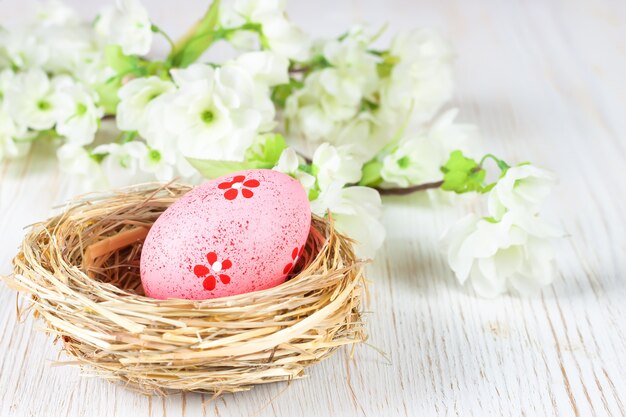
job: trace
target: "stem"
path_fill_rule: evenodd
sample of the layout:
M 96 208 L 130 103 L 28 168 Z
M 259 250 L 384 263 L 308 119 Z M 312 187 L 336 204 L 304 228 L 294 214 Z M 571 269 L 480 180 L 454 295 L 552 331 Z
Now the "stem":
M 411 116 L 414 110 L 415 100 L 412 100 L 408 113 L 398 129 L 392 138 L 383 149 L 379 151 L 379 156 L 384 154 L 393 152 L 394 147 L 398 146 L 398 144 L 402 138 L 405 130 L 409 124 Z
M 291 74 L 306 73 L 310 71 L 311 69 L 311 67 L 305 66 L 304 67 L 292 68 L 291 68 L 287 71 Z
M 185 67 L 199 58 L 202 53 L 213 43 L 213 39 L 205 37 L 199 45 L 194 45 L 193 51 L 189 51 L 190 44 L 199 41 L 197 37 L 199 33 L 207 33 L 213 31 L 218 24 L 219 14 L 220 0 L 214 0 L 210 5 L 202 19 L 195 23 L 185 35 L 178 41 L 174 45 L 168 57 L 168 62 L 176 66 Z
M 137 137 L 138 133 L 137 131 L 125 131 L 121 132 L 116 141 L 117 142 L 121 144 L 124 144 L 133 141 Z
M 370 44 L 373 43 L 380 38 L 381 35 L 386 31 L 389 26 L 389 22 L 385 22 L 375 34 L 369 39 Z
M 434 182 L 421 184 L 409 187 L 403 188 L 385 188 L 373 187 L 382 195 L 407 195 L 416 192 L 432 189 L 440 188 L 443 183 L 443 180 Z
M 211 42 L 209 45 L 217 41 L 225 38 L 231 34 L 239 30 L 252 30 L 251 27 L 248 27 L 247 24 L 234 28 L 220 28 L 204 32 L 199 33 L 192 37 L 188 39 L 188 46 L 202 39 L 207 37 L 211 37 Z
M 401 188 L 385 188 L 367 186 L 378 191 L 382 195 L 406 195 L 421 191 L 440 188 L 444 182 L 443 180 L 433 182 L 420 184 L 409 187 Z M 313 160 L 298 152 L 296 153 L 303 158 L 307 164 L 311 164 Z
M 170 36 L 164 31 L 159 27 L 153 24 L 151 28 L 154 33 L 156 33 L 160 34 L 165 38 L 168 43 L 170 47 L 170 53 L 173 52 L 176 46 Z
M 507 170 L 510 166 L 505 162 L 494 155 L 492 154 L 487 154 L 482 157 L 482 158 L 479 163 L 479 167 L 482 167 L 484 163 L 487 159 L 491 159 L 495 161 L 500 170 L 503 171 Z
M 260 25 L 253 23 L 246 23 L 240 26 L 232 28 L 220 28 L 198 33 L 191 37 L 185 39 L 185 44 L 181 47 L 178 45 L 180 41 L 175 45 L 177 55 L 184 54 L 189 49 L 193 49 L 195 43 L 205 42 L 207 45 L 201 45 L 200 49 L 194 53 L 193 59 L 189 60 L 189 62 L 185 61 L 178 62 L 179 58 L 175 54 L 171 54 L 170 59 L 174 65 L 187 66 L 201 56 L 202 53 L 206 50 L 214 43 L 222 39 L 226 39 L 230 35 L 238 31 L 253 31 L 258 33 L 262 39 L 262 34 Z
M 196 36 L 196 32 L 201 22 L 202 21 L 197 21 L 191 26 L 185 34 L 174 43 L 174 46 L 170 53 L 170 57 L 172 57 L 181 50 L 185 47 L 189 40 Z

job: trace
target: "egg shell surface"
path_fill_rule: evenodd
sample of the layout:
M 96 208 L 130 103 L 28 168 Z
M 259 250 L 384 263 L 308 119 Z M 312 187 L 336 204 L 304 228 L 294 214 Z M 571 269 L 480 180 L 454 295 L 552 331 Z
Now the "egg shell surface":
M 198 300 L 235 295 L 270 288 L 283 283 L 301 255 L 310 230 L 311 212 L 307 194 L 299 182 L 287 175 L 273 170 L 247 170 L 211 180 L 191 190 L 162 213 L 152 226 L 142 248 L 140 267 L 142 284 L 146 295 L 158 299 L 176 298 Z

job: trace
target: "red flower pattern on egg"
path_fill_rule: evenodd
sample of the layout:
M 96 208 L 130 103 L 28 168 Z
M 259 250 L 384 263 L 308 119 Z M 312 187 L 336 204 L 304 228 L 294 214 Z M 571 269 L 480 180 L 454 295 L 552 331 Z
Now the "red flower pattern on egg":
M 193 271 L 198 278 L 204 278 L 203 283 L 203 288 L 208 291 L 214 290 L 218 279 L 223 284 L 229 284 L 231 279 L 230 276 L 223 273 L 222 272 L 232 267 L 232 263 L 229 259 L 219 260 L 215 252 L 209 252 L 206 256 L 209 266 L 199 264 L 194 266 Z
M 298 247 L 294 248 L 291 255 L 292 259 L 292 261 L 285 266 L 283 270 L 284 275 L 290 272 L 291 272 L 294 267 L 302 254 L 304 250 L 304 244 L 302 247 L 298 248 Z
M 241 195 L 245 198 L 251 198 L 254 194 L 251 188 L 255 188 L 259 186 L 260 182 L 255 179 L 248 179 L 247 181 L 245 175 L 236 175 L 231 181 L 223 182 L 218 185 L 218 189 L 225 190 L 224 197 L 228 200 L 234 200 L 239 195 L 239 191 L 241 191 Z

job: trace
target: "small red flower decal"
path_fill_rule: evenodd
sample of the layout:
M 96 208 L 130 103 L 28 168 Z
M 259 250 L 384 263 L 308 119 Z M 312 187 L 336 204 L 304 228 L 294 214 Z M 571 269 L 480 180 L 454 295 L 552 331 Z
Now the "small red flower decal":
M 302 254 L 304 250 L 304 245 L 300 248 L 297 247 L 293 249 L 291 256 L 292 257 L 292 261 L 285 266 L 282 273 L 286 274 L 290 272 L 296 264 L 299 258 Z
M 246 180 L 246 177 L 243 175 L 236 175 L 231 181 L 219 183 L 218 188 L 224 190 L 225 190 L 224 197 L 228 200 L 234 200 L 238 195 L 240 190 L 244 198 L 251 198 L 254 194 L 250 188 L 254 188 L 259 187 L 260 183 L 257 179 L 252 179 Z
M 218 278 L 221 283 L 226 284 L 230 283 L 230 276 L 220 273 L 232 267 L 232 262 L 227 259 L 219 261 L 215 252 L 209 252 L 206 256 L 209 266 L 199 264 L 194 266 L 193 271 L 198 278 L 204 278 L 203 285 L 204 289 L 208 291 L 214 290 Z

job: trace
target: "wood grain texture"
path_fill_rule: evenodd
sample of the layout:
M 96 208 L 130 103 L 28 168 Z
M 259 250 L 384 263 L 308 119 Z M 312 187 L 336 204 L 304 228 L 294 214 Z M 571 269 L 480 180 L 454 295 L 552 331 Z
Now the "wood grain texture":
M 15 293 L 0 287 L 0 416 L 353 416 L 624 416 L 626 412 L 626 284 L 626 184 L 623 174 L 626 163 L 626 121 L 624 103 L 626 96 L 626 3 L 619 1 L 538 1 L 516 2 L 476 1 L 313 1 L 293 0 L 288 7 L 294 19 L 316 35 L 338 35 L 349 22 L 390 23 L 393 30 L 422 26 L 433 27 L 448 36 L 456 47 L 458 88 L 454 104 L 461 108 L 461 119 L 481 126 L 485 147 L 513 161 L 531 160 L 557 172 L 562 180 L 547 208 L 550 216 L 566 230 L 569 236 L 558 244 L 558 279 L 538 297 L 506 296 L 488 301 L 457 285 L 439 250 L 437 237 L 462 212 L 480 207 L 470 199 L 458 207 L 430 205 L 425 196 L 387 197 L 383 219 L 389 235 L 369 273 L 372 283 L 368 322 L 371 346 L 340 353 L 310 370 L 310 377 L 290 384 L 275 384 L 211 401 L 209 396 L 193 394 L 149 398 L 97 379 L 81 378 L 75 368 L 49 366 L 59 351 L 48 338 L 34 330 L 42 325 L 30 318 L 16 325 Z M 24 160 L 0 163 L 0 271 L 7 273 L 26 224 L 45 218 L 53 205 L 63 202 L 77 191 L 71 179 L 59 174 L 55 162 L 41 149 Z M 177 2 L 175 14 L 166 0 L 148 0 L 148 6 L 156 23 L 176 36 L 204 9 L 204 0 Z M 10 24 L 23 18 L 33 1 L 0 0 L 0 22 Z M 72 1 L 87 16 L 91 16 L 97 1 Z

